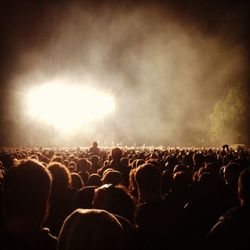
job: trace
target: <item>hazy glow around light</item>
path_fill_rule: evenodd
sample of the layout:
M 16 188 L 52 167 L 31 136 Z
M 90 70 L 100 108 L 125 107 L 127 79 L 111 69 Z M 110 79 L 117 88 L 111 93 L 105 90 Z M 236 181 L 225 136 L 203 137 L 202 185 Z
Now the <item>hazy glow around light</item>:
M 50 124 L 57 128 L 64 130 L 70 130 L 89 123 L 101 118 L 113 112 L 115 107 L 114 101 L 112 97 L 96 90 L 85 86 L 54 83 L 42 85 L 33 89 L 28 92 L 26 98 L 28 113 L 31 117 L 41 120 Z

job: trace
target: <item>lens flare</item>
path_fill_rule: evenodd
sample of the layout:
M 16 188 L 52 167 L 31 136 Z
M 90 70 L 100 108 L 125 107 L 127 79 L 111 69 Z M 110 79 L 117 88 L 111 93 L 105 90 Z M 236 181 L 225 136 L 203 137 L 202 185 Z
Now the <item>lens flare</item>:
M 102 118 L 113 112 L 115 108 L 115 103 L 113 97 L 97 90 L 85 86 L 64 84 L 60 83 L 48 83 L 32 89 L 28 92 L 25 99 L 27 107 L 28 115 L 37 120 L 38 121 L 45 122 L 57 128 L 65 131 L 74 129 L 89 124 L 94 121 Z

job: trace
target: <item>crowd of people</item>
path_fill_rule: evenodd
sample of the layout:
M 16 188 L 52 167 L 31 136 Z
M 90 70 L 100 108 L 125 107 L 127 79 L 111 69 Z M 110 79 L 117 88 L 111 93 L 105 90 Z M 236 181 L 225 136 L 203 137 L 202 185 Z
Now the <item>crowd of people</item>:
M 250 152 L 246 149 L 233 149 L 224 144 L 221 148 L 191 148 L 163 147 L 159 148 L 145 147 L 122 147 L 102 148 L 95 141 L 92 146 L 87 148 L 16 148 L 4 147 L 0 149 L 0 249 L 7 250 L 18 249 L 35 250 L 62 250 L 141 249 L 182 249 L 186 248 L 213 249 L 250 249 Z

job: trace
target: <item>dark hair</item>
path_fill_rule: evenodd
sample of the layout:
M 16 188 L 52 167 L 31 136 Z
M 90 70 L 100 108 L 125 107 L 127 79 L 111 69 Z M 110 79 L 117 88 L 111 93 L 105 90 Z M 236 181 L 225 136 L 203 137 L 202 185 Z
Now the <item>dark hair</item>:
M 69 170 L 62 164 L 58 162 L 51 162 L 48 166 L 48 170 L 49 170 L 52 176 L 53 180 L 52 184 L 55 189 L 67 189 L 71 184 L 71 176 Z
M 95 190 L 95 194 L 93 202 L 93 207 L 99 209 L 104 209 L 114 214 L 120 215 L 121 216 L 131 221 L 133 220 L 135 208 L 135 203 L 132 197 L 123 186 L 115 186 L 111 184 L 105 184 Z
M 110 249 L 108 250 L 117 249 L 124 249 L 125 240 L 124 239 L 124 231 L 122 226 L 115 216 L 107 211 L 98 209 L 77 209 L 68 216 L 64 222 L 59 235 L 57 249 L 60 250 L 69 250 L 87 249 L 91 250 L 98 249 Z
M 242 171 L 239 177 L 238 182 L 238 191 L 239 199 L 244 203 L 250 204 L 250 169 L 248 166 L 248 168 Z
M 122 150 L 121 149 L 116 147 L 117 148 L 113 148 L 111 152 L 112 158 L 113 159 L 116 161 L 121 159 L 122 155 Z
M 159 169 L 152 164 L 150 163 L 146 163 L 139 166 L 136 171 L 135 176 L 136 183 L 139 189 L 148 192 L 154 192 L 159 190 L 161 185 L 161 174 Z
M 102 179 L 102 183 L 105 184 L 114 184 L 112 185 L 124 184 L 124 180 L 123 176 L 121 172 L 116 170 L 111 169 L 107 171 L 104 171 Z
M 50 173 L 41 163 L 33 159 L 29 159 L 16 162 L 15 165 L 10 168 L 6 175 L 4 179 L 3 187 L 5 207 L 6 214 L 7 218 L 32 218 L 37 221 L 40 226 L 45 219 L 47 214 L 49 197 L 51 186 L 52 178 Z

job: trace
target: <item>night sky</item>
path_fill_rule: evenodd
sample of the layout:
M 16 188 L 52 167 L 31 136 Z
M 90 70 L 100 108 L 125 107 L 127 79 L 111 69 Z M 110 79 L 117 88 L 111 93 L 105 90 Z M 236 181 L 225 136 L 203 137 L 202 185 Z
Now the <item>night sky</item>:
M 197 145 L 206 144 L 205 137 L 209 127 L 208 117 L 217 102 L 225 97 L 228 89 L 238 84 L 244 87 L 248 98 L 244 104 L 245 110 L 241 133 L 245 139 L 244 143 L 250 143 L 248 128 L 249 120 L 249 29 L 249 1 L 194 1 L 189 0 L 155 1 L 21 1 L 1 1 L 0 80 L 0 145 L 73 145 L 88 144 L 93 140 L 97 139 L 103 142 L 107 140 L 130 144 L 136 143 L 141 144 Z M 40 83 L 42 79 L 57 77 L 64 74 L 78 79 L 95 78 L 95 86 L 110 90 L 118 100 L 118 113 L 102 124 L 97 124 L 94 130 L 89 133 L 79 132 L 70 138 L 56 138 L 55 133 L 23 117 L 19 102 L 24 88 Z M 228 140 L 231 144 L 230 137 L 224 137 Z

